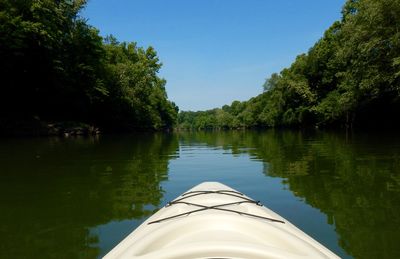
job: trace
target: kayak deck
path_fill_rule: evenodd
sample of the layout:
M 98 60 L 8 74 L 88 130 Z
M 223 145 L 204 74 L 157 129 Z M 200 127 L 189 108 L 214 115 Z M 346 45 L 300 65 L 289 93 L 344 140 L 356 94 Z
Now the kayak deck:
M 149 218 L 103 258 L 256 258 L 338 258 L 335 254 L 313 239 L 279 215 L 239 192 L 225 185 L 215 182 L 206 182 L 196 186 L 180 196 Z

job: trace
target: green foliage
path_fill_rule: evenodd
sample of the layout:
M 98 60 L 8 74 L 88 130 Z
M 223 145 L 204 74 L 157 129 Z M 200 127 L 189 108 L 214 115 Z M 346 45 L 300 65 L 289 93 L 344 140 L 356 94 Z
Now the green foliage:
M 366 126 L 399 125 L 397 118 L 400 116 L 400 2 L 396 0 L 348 0 L 344 6 L 342 12 L 343 16 L 341 20 L 336 22 L 326 31 L 321 39 L 305 54 L 299 55 L 290 67 L 282 70 L 279 74 L 275 73 L 263 84 L 264 93 L 246 102 L 235 102 L 230 106 L 224 106 L 223 110 L 229 113 L 239 122 L 240 127 L 265 127 L 288 126 L 292 127 L 307 126 L 337 126 L 341 127 Z M 192 125 L 196 118 L 192 118 L 192 122 L 181 124 L 182 127 Z M 212 112 L 206 111 L 207 116 L 214 116 Z M 231 123 L 230 129 L 238 126 Z
M 176 120 L 177 108 L 174 104 L 168 101 L 165 89 L 166 80 L 160 79 L 157 75 L 161 65 L 155 51 L 152 47 L 145 49 L 137 47 L 135 43 L 119 43 L 111 36 L 105 40 L 110 43 L 104 45 L 106 52 L 106 77 L 105 81 L 108 88 L 109 95 L 104 101 L 102 107 L 109 123 L 104 120 L 105 127 L 114 127 L 114 125 L 128 129 L 149 128 L 159 129 L 164 128 L 170 128 Z
M 137 47 L 135 43 L 120 43 L 112 36 L 106 37 L 104 42 L 97 29 L 87 24 L 86 20 L 78 15 L 87 1 L 52 1 L 48 0 L 30 1 L 21 1 L 1 0 L 0 5 L 0 68 L 2 80 L 2 93 L 0 97 L 0 118 L 4 121 L 29 119 L 33 117 L 48 121 L 79 121 L 97 124 L 104 128 L 116 130 L 151 129 L 170 128 L 175 122 L 177 114 L 177 107 L 167 99 L 164 79 L 159 78 L 157 74 L 161 66 L 155 50 L 151 47 L 145 49 Z

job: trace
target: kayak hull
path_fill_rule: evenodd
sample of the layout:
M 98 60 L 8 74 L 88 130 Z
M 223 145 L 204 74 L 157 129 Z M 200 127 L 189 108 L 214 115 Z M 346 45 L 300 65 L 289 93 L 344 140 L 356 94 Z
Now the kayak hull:
M 225 185 L 215 182 L 206 182 L 196 186 L 177 198 L 148 219 L 107 254 L 104 258 L 190 258 L 324 258 L 340 258 L 332 252 L 276 213 L 254 201 L 248 197 Z

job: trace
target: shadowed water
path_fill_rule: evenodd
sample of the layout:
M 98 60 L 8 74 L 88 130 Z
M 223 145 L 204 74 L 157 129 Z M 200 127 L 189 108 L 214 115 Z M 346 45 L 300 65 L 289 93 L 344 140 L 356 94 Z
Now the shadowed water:
M 100 258 L 149 216 L 168 201 L 202 181 L 219 181 L 247 194 L 277 212 L 343 258 L 400 258 L 400 168 L 400 137 L 393 133 L 345 134 L 326 132 L 272 131 L 261 132 L 208 132 L 165 134 L 147 134 L 116 136 L 101 136 L 97 138 L 78 138 L 0 139 L 0 258 Z

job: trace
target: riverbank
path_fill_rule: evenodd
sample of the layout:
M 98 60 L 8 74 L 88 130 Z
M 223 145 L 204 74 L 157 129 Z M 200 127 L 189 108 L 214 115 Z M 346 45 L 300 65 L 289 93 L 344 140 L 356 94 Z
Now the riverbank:
M 88 136 L 97 135 L 101 133 L 100 128 L 86 123 L 74 121 L 45 121 L 35 117 L 34 118 L 22 119 L 14 120 L 16 119 L 2 119 L 0 122 L 0 135 L 3 136 L 60 136 L 64 137 L 75 136 Z

